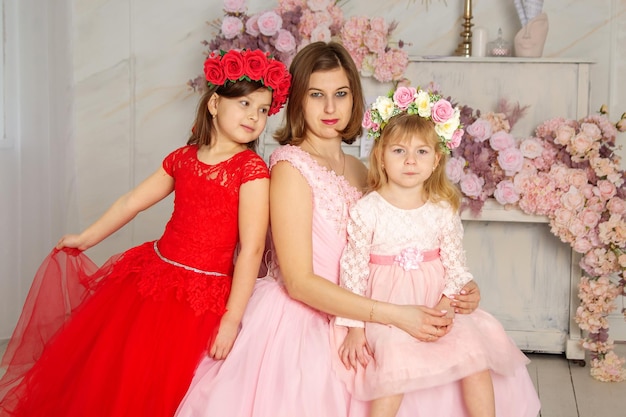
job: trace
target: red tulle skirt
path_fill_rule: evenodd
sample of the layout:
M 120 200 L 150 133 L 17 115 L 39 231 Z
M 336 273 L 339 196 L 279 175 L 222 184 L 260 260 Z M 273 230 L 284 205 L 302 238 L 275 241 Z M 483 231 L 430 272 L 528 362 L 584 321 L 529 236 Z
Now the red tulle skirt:
M 93 417 L 134 416 L 171 417 L 186 392 L 198 362 L 206 352 L 207 345 L 216 332 L 221 316 L 213 310 L 198 314 L 181 295 L 180 288 L 168 287 L 159 292 L 158 296 L 142 294 L 138 283 L 140 274 L 150 274 L 151 280 L 189 272 L 163 262 L 156 255 L 150 244 L 144 244 L 125 253 L 111 258 L 100 269 L 82 252 L 74 250 L 53 251 L 44 261 L 34 280 L 19 321 L 2 361 L 7 371 L 0 381 L 0 416 Z M 231 279 L 223 276 L 226 298 Z

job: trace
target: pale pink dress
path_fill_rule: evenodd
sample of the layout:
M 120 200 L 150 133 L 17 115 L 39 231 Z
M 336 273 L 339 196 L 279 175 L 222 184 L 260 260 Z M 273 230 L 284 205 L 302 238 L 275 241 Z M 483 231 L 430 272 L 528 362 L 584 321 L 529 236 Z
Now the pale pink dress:
M 436 342 L 421 342 L 395 327 L 340 318 L 335 319 L 339 345 L 345 326 L 365 327 L 367 340 L 375 358 L 365 369 L 359 368 L 356 373 L 346 371 L 339 360 L 335 360 L 335 368 L 356 398 L 366 400 L 397 394 L 407 394 L 407 400 L 420 393 L 430 392 L 429 388 L 447 386 L 464 377 L 488 369 L 493 373 L 497 404 L 497 415 L 509 417 L 522 416 L 535 417 L 539 410 L 539 401 L 525 368 L 529 360 L 516 346 L 495 318 L 480 308 L 468 315 L 456 315 L 451 332 Z M 447 203 L 427 203 L 418 209 L 406 210 L 395 207 L 375 191 L 364 197 L 352 207 L 348 224 L 348 242 L 341 259 L 341 285 L 357 293 L 378 300 L 401 304 L 435 306 L 443 295 L 457 294 L 473 278 L 466 266 L 463 244 L 463 230 L 460 218 Z M 418 415 L 464 415 L 462 403 L 447 406 L 460 408 L 452 414 L 442 412 L 441 403 L 426 413 L 429 409 L 421 399 Z
M 335 343 L 329 316 L 290 298 L 283 286 L 281 277 L 274 258 L 268 276 L 258 281 L 243 318 L 241 331 L 230 354 L 223 362 L 205 358 L 201 361 L 189 390 L 176 415 L 181 417 L 368 417 L 368 403 L 353 399 L 346 386 L 334 369 L 338 347 Z M 307 153 L 296 147 L 287 145 L 276 150 L 270 158 L 270 167 L 281 161 L 287 161 L 304 177 L 310 187 L 313 206 L 312 239 L 314 272 L 334 283 L 339 283 L 339 261 L 346 243 L 348 210 L 362 195 L 345 180 L 322 167 Z M 464 416 L 459 410 L 460 398 L 457 384 L 448 385 L 409 394 L 398 417 L 421 416 L 435 417 Z M 521 367 L 517 394 L 504 399 L 526 399 L 533 387 L 525 385 L 528 376 L 525 367 Z M 512 405 L 524 409 L 528 406 L 514 400 Z

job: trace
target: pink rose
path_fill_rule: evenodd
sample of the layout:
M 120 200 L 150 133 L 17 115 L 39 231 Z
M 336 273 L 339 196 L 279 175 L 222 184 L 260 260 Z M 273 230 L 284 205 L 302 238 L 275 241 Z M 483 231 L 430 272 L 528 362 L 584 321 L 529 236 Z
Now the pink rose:
M 613 214 L 623 215 L 626 211 L 626 205 L 625 201 L 621 198 L 617 197 L 612 197 L 607 203 L 607 209 Z
M 535 138 L 531 137 L 522 141 L 520 145 L 520 151 L 522 152 L 523 156 L 527 158 L 532 159 L 536 158 L 542 155 L 543 148 L 540 142 Z
M 310 10 L 315 11 L 322 11 L 327 9 L 330 5 L 330 0 L 306 0 L 306 4 Z
M 331 32 L 329 27 L 320 25 L 311 31 L 310 38 L 310 42 L 314 42 L 321 41 L 326 43 L 330 41 L 331 39 Z
M 605 180 L 599 180 L 596 185 L 597 193 L 596 193 L 599 197 L 605 201 L 609 200 L 611 198 L 616 195 L 616 186 L 609 181 Z
M 584 155 L 593 148 L 594 139 L 590 137 L 583 133 L 579 133 L 581 134 L 576 135 L 571 142 L 572 154 Z
M 226 39 L 233 39 L 243 31 L 243 25 L 242 21 L 238 18 L 233 16 L 224 16 L 221 27 L 221 31 L 223 35 Z
M 598 140 L 602 138 L 602 133 L 599 127 L 594 123 L 582 123 L 580 129 L 580 131 L 593 140 Z
M 458 129 L 456 130 L 455 130 L 448 144 L 449 149 L 453 149 L 457 148 L 460 144 L 462 140 L 464 134 L 464 130 L 462 129 Z
M 506 176 L 512 176 L 521 170 L 524 162 L 524 158 L 520 150 L 516 148 L 512 147 L 503 150 L 499 152 L 497 159 L 500 166 L 505 172 Z
M 362 127 L 369 129 L 375 132 L 379 130 L 379 125 L 372 120 L 371 116 L 371 112 L 369 109 L 365 112 L 362 123 Z
M 277 37 L 274 43 L 275 48 L 280 52 L 289 53 L 295 51 L 296 47 L 296 41 L 292 33 L 284 29 L 279 29 Z
M 468 174 L 463 174 L 460 180 L 460 186 L 463 193 L 464 194 L 469 197 L 478 197 L 482 192 L 482 188 L 484 185 L 484 179 L 479 177 L 473 173 L 466 173 Z
M 578 212 L 584 207 L 585 203 L 585 198 L 579 190 L 572 186 L 567 192 L 562 195 L 560 200 L 563 207 L 574 212 Z
M 259 16 L 257 23 L 259 28 L 260 33 L 266 36 L 272 36 L 278 32 L 282 25 L 282 19 L 276 12 L 272 11 L 267 11 Z
M 516 203 L 519 200 L 520 196 L 516 190 L 515 186 L 512 181 L 508 180 L 504 180 L 497 184 L 496 188 L 494 192 L 494 196 L 499 203 L 503 205 Z
M 560 145 L 567 146 L 575 135 L 575 129 L 568 125 L 562 125 L 557 128 L 555 137 L 554 142 Z
M 224 0 L 224 11 L 228 13 L 242 13 L 246 11 L 246 0 Z
M 413 87 L 409 87 L 399 86 L 396 90 L 393 95 L 393 100 L 396 105 L 402 110 L 406 110 L 410 104 L 414 101 L 417 90 Z
M 447 121 L 454 116 L 454 110 L 450 102 L 444 99 L 441 99 L 434 103 L 431 112 L 431 119 L 436 123 L 443 123 Z
M 465 159 L 461 157 L 451 157 L 447 162 L 445 168 L 446 173 L 451 182 L 455 184 L 459 182 L 463 174 L 466 163 Z
M 255 14 L 248 19 L 245 26 L 246 28 L 246 33 L 250 34 L 251 36 L 256 37 L 260 34 L 258 23 L 259 14 Z
M 574 186 L 580 189 L 589 182 L 585 171 L 578 169 L 570 169 L 567 173 L 565 182 Z
M 491 136 L 492 132 L 492 127 L 490 122 L 484 119 L 480 118 L 466 128 L 467 133 L 473 137 L 479 142 L 483 142 Z
M 601 214 L 594 210 L 586 208 L 580 213 L 579 217 L 582 222 L 588 229 L 592 229 L 597 225 L 601 218 Z
M 491 148 L 497 151 L 502 151 L 508 148 L 514 147 L 516 143 L 515 138 L 510 134 L 504 131 L 498 131 L 490 137 L 489 141 Z

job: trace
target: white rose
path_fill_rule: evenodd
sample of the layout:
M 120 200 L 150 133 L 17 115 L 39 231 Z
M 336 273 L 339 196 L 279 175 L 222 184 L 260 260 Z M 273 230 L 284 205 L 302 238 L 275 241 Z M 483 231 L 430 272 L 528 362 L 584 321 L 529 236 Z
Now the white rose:
M 374 103 L 373 106 L 374 109 L 377 110 L 384 122 L 388 121 L 392 117 L 395 106 L 393 101 L 391 98 L 383 96 L 379 96 Z
M 426 118 L 430 117 L 431 113 L 431 108 L 430 97 L 428 93 L 420 89 L 416 95 L 416 99 L 415 100 L 418 111 L 419 116 Z

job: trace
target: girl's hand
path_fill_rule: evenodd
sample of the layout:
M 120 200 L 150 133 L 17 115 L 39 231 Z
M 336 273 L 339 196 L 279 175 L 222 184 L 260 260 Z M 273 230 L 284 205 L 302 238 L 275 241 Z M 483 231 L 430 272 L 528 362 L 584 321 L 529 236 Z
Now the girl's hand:
M 70 248 L 75 248 L 83 251 L 89 248 L 89 247 L 85 241 L 80 235 L 74 234 L 69 234 L 63 236 L 56 244 L 55 248 L 59 250 L 65 248 L 65 247 Z
M 465 314 L 469 314 L 478 308 L 480 300 L 480 290 L 477 284 L 472 280 L 464 286 L 460 293 L 451 297 L 452 299 L 451 305 L 456 313 Z
M 392 319 L 391 324 L 410 334 L 410 335 L 423 342 L 432 342 L 447 334 L 451 329 L 453 321 L 451 317 L 446 317 L 447 312 L 434 309 L 423 306 L 391 305 L 393 310 L 392 315 L 396 319 Z
M 239 322 L 228 319 L 228 312 L 222 317 L 217 335 L 213 341 L 209 346 L 208 356 L 216 360 L 221 360 L 225 359 L 231 350 L 239 330 Z
M 341 360 L 348 371 L 350 368 L 357 369 L 357 361 L 365 368 L 373 356 L 367 342 L 365 335 L 365 328 L 350 327 L 344 341 L 338 351 Z

